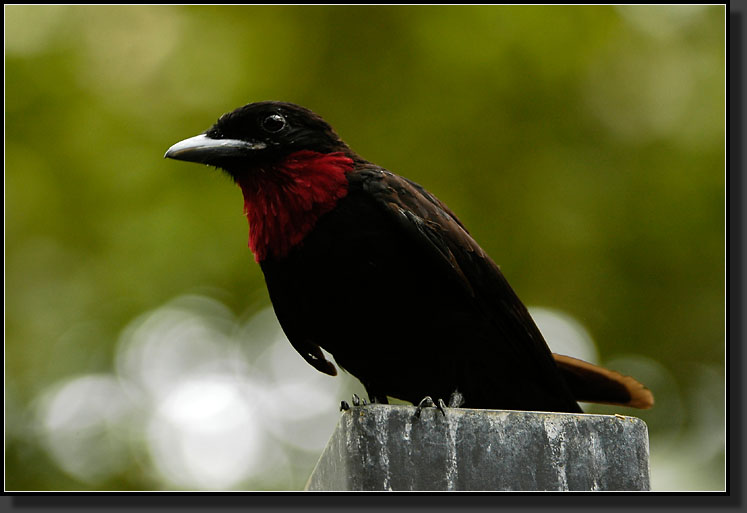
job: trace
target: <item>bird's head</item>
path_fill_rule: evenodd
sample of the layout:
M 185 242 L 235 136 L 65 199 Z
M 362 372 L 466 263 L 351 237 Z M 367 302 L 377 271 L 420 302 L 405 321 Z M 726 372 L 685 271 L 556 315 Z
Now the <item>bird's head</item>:
M 249 104 L 222 115 L 212 127 L 203 133 L 176 143 L 165 154 L 166 158 L 200 163 L 222 168 L 237 180 L 245 174 L 258 169 L 268 170 L 283 163 L 288 157 L 299 151 L 307 151 L 321 154 L 340 153 L 353 158 L 353 153 L 327 122 L 310 110 L 292 103 L 268 101 Z
M 218 167 L 227 172 L 241 188 L 244 196 L 244 210 L 251 226 L 249 245 L 259 262 L 269 256 L 282 257 L 303 240 L 321 215 L 331 210 L 348 192 L 348 174 L 360 159 L 339 137 L 329 124 L 310 110 L 290 103 L 265 101 L 249 104 L 224 115 L 206 132 L 176 143 L 167 150 L 164 157 Z

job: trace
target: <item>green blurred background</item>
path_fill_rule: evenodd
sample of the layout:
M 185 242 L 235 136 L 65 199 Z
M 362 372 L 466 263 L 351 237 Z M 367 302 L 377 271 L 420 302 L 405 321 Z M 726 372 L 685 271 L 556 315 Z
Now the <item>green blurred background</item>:
M 5 6 L 5 312 L 6 490 L 301 489 L 338 417 L 338 401 L 361 389 L 354 379 L 324 377 L 298 358 L 276 327 L 260 270 L 249 253 L 240 191 L 216 170 L 161 159 L 169 145 L 207 129 L 221 114 L 251 101 L 273 99 L 299 103 L 323 115 L 355 150 L 368 159 L 421 183 L 451 207 L 502 269 L 522 299 L 548 322 L 540 323 L 551 346 L 564 347 L 553 326 L 581 341 L 586 357 L 636 376 L 653 389 L 658 404 L 650 412 L 587 406 L 587 411 L 641 416 L 650 428 L 652 484 L 656 490 L 724 490 L 725 228 L 725 6 L 410 6 L 127 7 Z

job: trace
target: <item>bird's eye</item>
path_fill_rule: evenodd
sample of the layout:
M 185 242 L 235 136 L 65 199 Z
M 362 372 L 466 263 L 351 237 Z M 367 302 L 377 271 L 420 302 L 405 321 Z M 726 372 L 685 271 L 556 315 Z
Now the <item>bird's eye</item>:
M 282 130 L 286 125 L 286 120 L 282 115 L 278 114 L 273 114 L 268 116 L 262 121 L 261 125 L 264 130 L 270 133 L 276 133 Z

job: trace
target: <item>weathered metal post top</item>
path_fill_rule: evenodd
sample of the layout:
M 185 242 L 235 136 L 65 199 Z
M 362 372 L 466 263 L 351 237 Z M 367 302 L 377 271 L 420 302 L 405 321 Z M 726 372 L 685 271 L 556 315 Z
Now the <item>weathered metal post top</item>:
M 648 432 L 645 422 L 634 417 L 602 415 L 448 408 L 444 416 L 437 408 L 426 408 L 416 417 L 416 407 L 373 404 L 353 407 L 343 414 L 307 483 L 306 490 L 399 490 L 546 491 L 649 490 Z

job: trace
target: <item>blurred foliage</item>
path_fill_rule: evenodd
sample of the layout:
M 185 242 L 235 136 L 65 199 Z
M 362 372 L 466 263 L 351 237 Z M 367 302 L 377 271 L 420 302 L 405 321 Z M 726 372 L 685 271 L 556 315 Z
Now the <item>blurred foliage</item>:
M 167 486 L 141 471 L 137 460 L 117 477 L 91 485 L 56 468 L 30 431 L 34 401 L 50 386 L 73 375 L 111 372 L 120 332 L 134 318 L 188 292 L 218 299 L 241 319 L 269 304 L 260 269 L 249 254 L 240 191 L 218 172 L 160 158 L 172 143 L 207 129 L 220 114 L 251 101 L 271 99 L 299 102 L 324 116 L 360 155 L 424 185 L 450 206 L 500 266 L 525 303 L 561 309 L 582 323 L 596 341 L 601 359 L 653 377 L 657 407 L 640 415 L 652 430 L 652 468 L 660 455 L 671 468 L 687 464 L 674 448 L 715 429 L 721 443 L 686 481 L 662 480 L 663 488 L 724 487 L 723 418 L 725 339 L 725 8 L 721 6 L 233 6 L 5 6 L 5 225 L 6 489 L 149 489 Z M 266 481 L 267 488 L 303 487 L 303 475 L 292 483 Z M 715 425 L 702 426 L 702 407 L 715 416 Z

